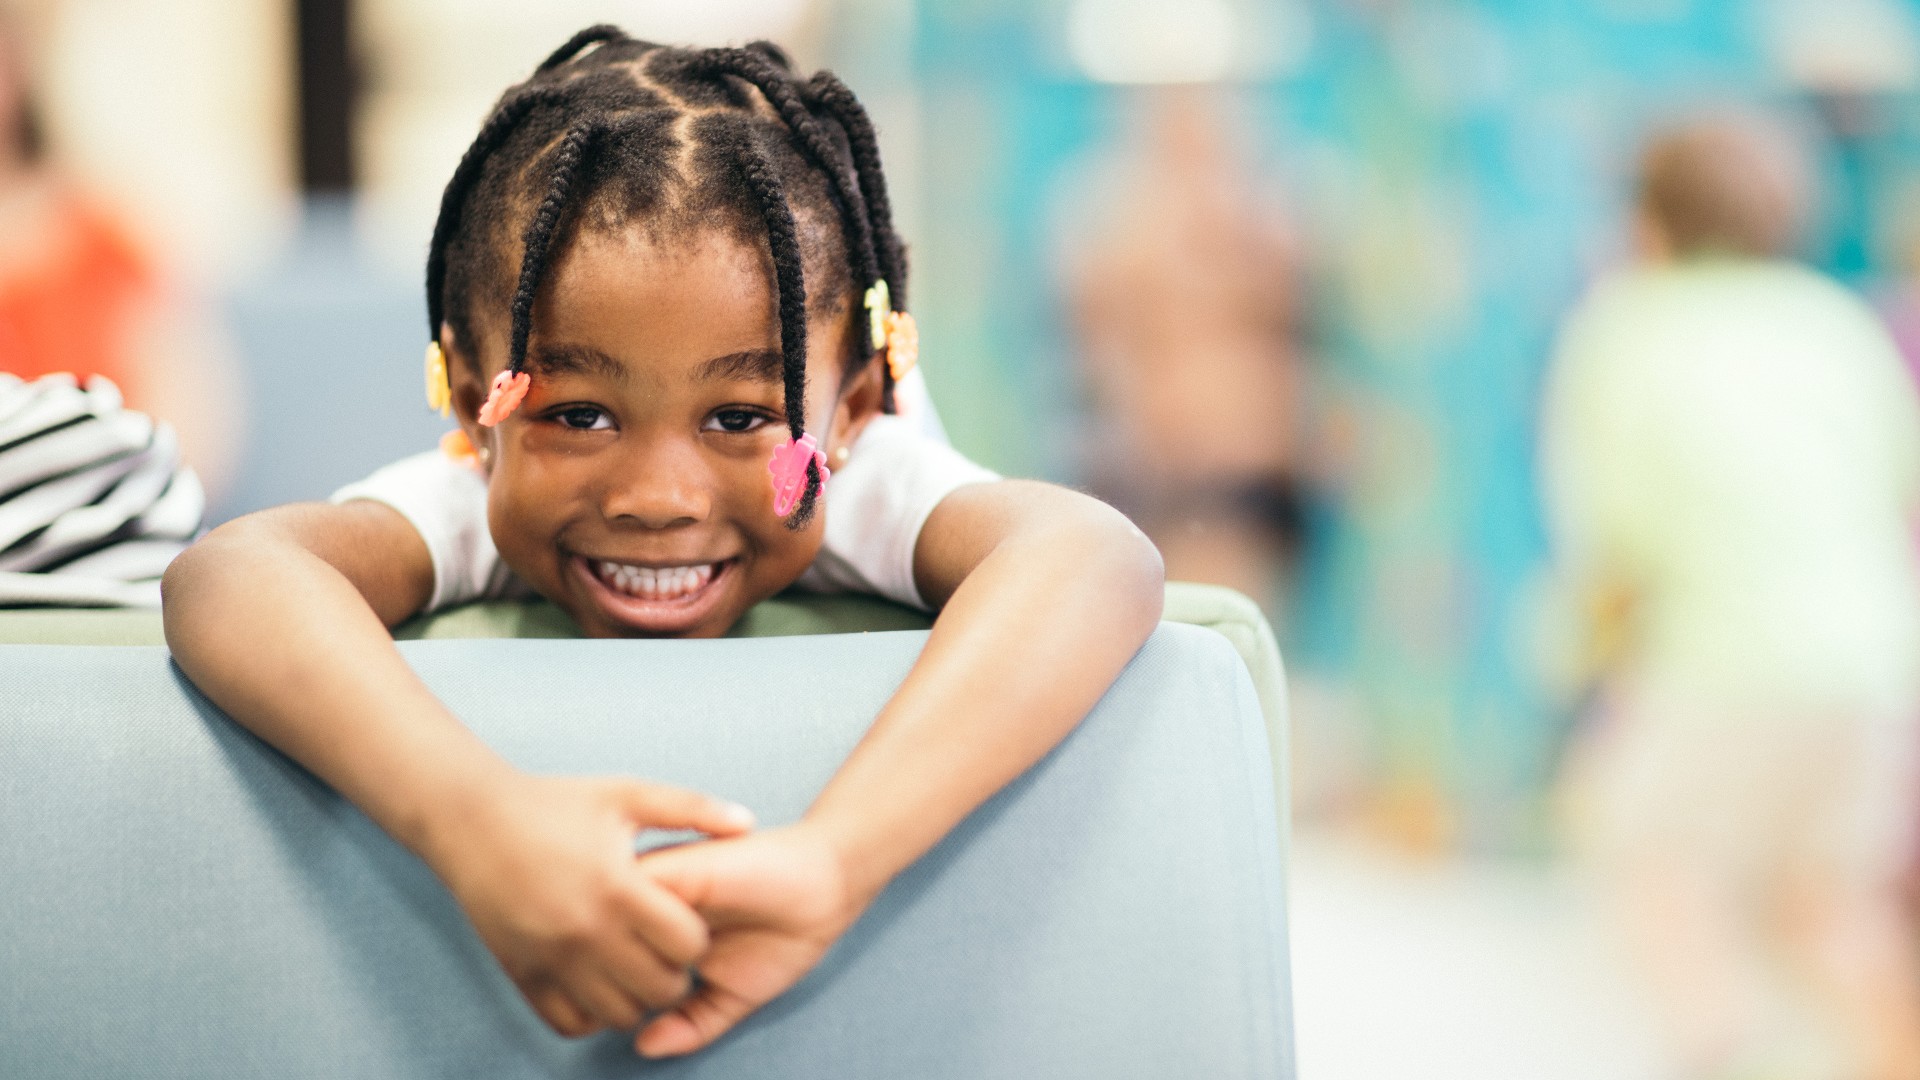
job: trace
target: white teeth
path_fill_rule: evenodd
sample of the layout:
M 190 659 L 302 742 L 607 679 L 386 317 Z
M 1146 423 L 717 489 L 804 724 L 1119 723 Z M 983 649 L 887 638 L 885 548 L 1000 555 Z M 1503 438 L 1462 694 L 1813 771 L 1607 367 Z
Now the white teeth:
M 648 568 L 600 560 L 594 566 L 597 574 L 604 583 L 621 592 L 644 599 L 667 600 L 679 599 L 698 592 L 712 580 L 715 564 L 660 568 Z

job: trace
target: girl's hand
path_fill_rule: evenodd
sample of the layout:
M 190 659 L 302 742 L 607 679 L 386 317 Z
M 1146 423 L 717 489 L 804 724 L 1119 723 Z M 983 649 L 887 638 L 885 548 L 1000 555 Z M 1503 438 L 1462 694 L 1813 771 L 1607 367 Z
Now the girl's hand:
M 698 965 L 699 984 L 693 995 L 647 1025 L 636 1038 L 636 1050 L 646 1057 L 680 1056 L 706 1047 L 745 1017 L 801 980 L 872 900 L 851 887 L 838 850 L 817 829 L 801 824 L 731 839 L 695 843 L 644 855 L 638 865 L 651 878 L 670 889 L 707 920 L 712 945 Z
M 689 905 L 638 867 L 634 853 L 635 835 L 644 828 L 689 829 L 729 837 L 753 826 L 747 809 L 683 789 L 619 778 L 559 778 L 516 774 L 442 829 L 426 847 L 431 865 L 448 885 L 486 944 L 535 1011 L 558 1033 L 575 1038 L 604 1028 L 631 1030 L 648 1011 L 678 1003 L 690 989 L 689 967 L 708 950 L 708 930 Z

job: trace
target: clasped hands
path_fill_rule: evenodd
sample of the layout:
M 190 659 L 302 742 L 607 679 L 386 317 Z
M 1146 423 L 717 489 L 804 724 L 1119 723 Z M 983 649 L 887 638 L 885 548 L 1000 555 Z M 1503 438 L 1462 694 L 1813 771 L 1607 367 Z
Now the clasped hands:
M 757 832 L 746 809 L 695 792 L 622 778 L 587 779 L 520 775 L 450 817 L 423 855 L 449 887 L 486 944 L 535 1011 L 557 1032 L 575 1038 L 603 1029 L 635 1030 L 637 1053 L 652 1057 L 686 1054 L 704 1047 L 806 975 L 871 900 L 850 888 L 843 856 L 830 839 L 805 823 Z M 697 830 L 712 838 L 635 857 L 634 836 L 644 828 Z

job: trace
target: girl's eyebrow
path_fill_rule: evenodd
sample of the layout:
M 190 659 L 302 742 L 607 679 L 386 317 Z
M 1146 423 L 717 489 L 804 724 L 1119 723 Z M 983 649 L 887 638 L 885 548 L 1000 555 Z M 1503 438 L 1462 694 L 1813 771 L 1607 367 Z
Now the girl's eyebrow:
M 783 369 L 781 353 L 763 349 L 738 352 L 713 358 L 703 362 L 694 370 L 695 381 L 739 381 L 781 383 Z
M 575 374 L 595 376 L 623 383 L 629 378 L 626 366 L 610 355 L 590 347 L 570 344 L 558 344 L 550 346 L 542 346 L 528 357 L 527 365 L 542 374 Z

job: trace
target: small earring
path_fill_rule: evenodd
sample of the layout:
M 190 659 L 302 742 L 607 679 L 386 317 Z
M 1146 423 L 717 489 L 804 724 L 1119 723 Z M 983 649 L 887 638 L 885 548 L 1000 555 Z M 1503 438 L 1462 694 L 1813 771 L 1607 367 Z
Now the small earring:
M 491 448 L 488 446 L 483 446 L 478 449 L 478 458 L 482 464 L 490 463 L 491 453 Z
M 843 445 L 835 451 L 833 460 L 835 468 L 844 468 L 850 457 L 850 446 Z

